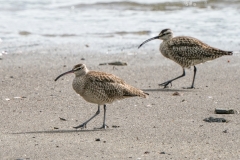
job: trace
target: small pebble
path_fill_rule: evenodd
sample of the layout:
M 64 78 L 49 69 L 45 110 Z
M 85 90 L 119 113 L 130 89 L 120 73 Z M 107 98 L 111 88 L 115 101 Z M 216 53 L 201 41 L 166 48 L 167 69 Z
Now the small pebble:
M 228 131 L 226 130 L 224 130 L 223 133 L 228 133 Z
M 165 152 L 160 152 L 160 154 L 165 154 Z
M 66 121 L 66 119 L 64 118 L 58 117 L 61 119 L 59 120 Z
M 14 99 L 19 99 L 28 98 L 23 96 L 21 97 L 14 97 Z
M 81 60 L 85 60 L 85 58 L 81 58 Z
M 176 92 L 171 95 L 175 96 L 180 96 L 180 93 L 178 92 Z
M 96 138 L 95 141 L 100 141 L 100 138 Z
M 121 126 L 113 125 L 112 124 L 112 128 L 119 128 Z
M 58 127 L 54 127 L 54 129 L 60 129 Z
M 145 152 L 143 153 L 145 154 L 149 154 L 151 152 L 147 151 Z

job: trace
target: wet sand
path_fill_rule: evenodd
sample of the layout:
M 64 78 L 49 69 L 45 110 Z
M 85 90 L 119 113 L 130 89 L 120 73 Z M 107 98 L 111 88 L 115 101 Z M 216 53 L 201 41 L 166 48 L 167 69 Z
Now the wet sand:
M 239 114 L 214 115 L 214 108 L 231 108 L 240 111 L 240 84 L 239 55 L 226 56 L 202 65 L 197 65 L 196 89 L 191 90 L 181 89 L 191 85 L 193 70 L 187 70 L 185 77 L 174 82 L 171 88 L 165 89 L 156 85 L 182 74 L 182 69 L 178 65 L 162 56 L 156 50 L 147 52 L 137 50 L 137 54 L 121 53 L 108 55 L 86 49 L 58 46 L 60 47 L 48 49 L 42 48 L 22 53 L 15 53 L 4 55 L 0 61 L 1 84 L 0 89 L 1 96 L 0 113 L 0 159 L 122 159 L 240 159 L 240 123 Z M 71 69 L 77 63 L 85 63 L 89 69 L 103 71 L 115 74 L 134 86 L 142 89 L 150 94 L 149 98 L 130 98 L 107 105 L 107 115 L 106 122 L 109 127 L 105 130 L 96 130 L 92 128 L 101 126 L 103 117 L 102 109 L 99 116 L 89 123 L 85 130 L 76 130 L 71 127 L 78 125 L 83 122 L 95 113 L 98 105 L 88 103 L 75 93 L 71 85 L 74 75 L 68 75 L 54 83 L 54 79 L 60 74 Z M 228 123 L 207 123 L 202 120 L 211 116 L 228 119 Z M 98 66 L 101 63 L 113 61 L 121 61 L 126 62 L 128 66 Z M 174 92 L 179 92 L 181 96 L 173 96 Z M 59 117 L 67 120 L 62 122 Z

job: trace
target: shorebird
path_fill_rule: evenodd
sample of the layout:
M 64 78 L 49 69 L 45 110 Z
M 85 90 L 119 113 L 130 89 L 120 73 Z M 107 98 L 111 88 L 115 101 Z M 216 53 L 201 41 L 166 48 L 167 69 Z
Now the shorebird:
M 107 103 L 111 103 L 116 100 L 124 99 L 125 98 L 138 96 L 141 97 L 146 98 L 148 94 L 136 88 L 131 86 L 126 83 L 121 79 L 115 75 L 103 72 L 95 71 L 89 71 L 86 66 L 85 64 L 78 64 L 74 66 L 72 70 L 66 72 L 58 76 L 55 80 L 56 81 L 61 77 L 65 75 L 70 73 L 74 73 L 75 77 L 72 83 L 72 86 L 76 93 L 83 97 L 86 101 L 91 103 L 98 104 L 98 109 L 96 113 L 89 119 L 83 123 L 73 128 L 79 129 L 77 128 L 86 128 L 87 123 L 90 121 L 100 113 L 100 105 L 103 105 L 104 109 L 104 113 L 103 124 L 101 128 L 105 129 L 106 127 L 105 121 L 106 117 L 106 105 Z
M 157 39 L 163 40 L 163 41 L 160 45 L 159 49 L 163 56 L 172 60 L 180 65 L 183 69 L 183 74 L 177 77 L 160 84 L 159 85 L 164 87 L 165 88 L 175 80 L 185 76 L 185 68 L 189 68 L 194 65 L 194 74 L 191 87 L 187 88 L 190 89 L 194 88 L 194 83 L 197 69 L 195 65 L 206 62 L 207 61 L 212 60 L 225 55 L 231 55 L 234 53 L 231 51 L 224 51 L 210 46 L 193 37 L 183 36 L 173 37 L 173 32 L 169 29 L 163 29 L 159 34 L 158 36 L 149 39 L 143 42 L 138 48 L 139 48 L 144 44 L 152 40 Z

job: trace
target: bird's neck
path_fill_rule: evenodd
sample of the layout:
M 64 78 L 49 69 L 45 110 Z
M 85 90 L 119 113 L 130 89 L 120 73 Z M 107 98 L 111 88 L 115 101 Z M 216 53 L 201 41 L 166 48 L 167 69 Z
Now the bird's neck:
M 172 39 L 174 37 L 170 36 L 165 38 L 164 37 L 163 41 L 168 41 Z
M 87 68 L 78 73 L 75 73 L 76 78 L 77 77 L 80 77 L 86 75 L 89 71 Z
M 171 34 L 167 36 L 162 38 L 163 41 L 167 41 L 172 39 L 173 37 L 173 35 Z

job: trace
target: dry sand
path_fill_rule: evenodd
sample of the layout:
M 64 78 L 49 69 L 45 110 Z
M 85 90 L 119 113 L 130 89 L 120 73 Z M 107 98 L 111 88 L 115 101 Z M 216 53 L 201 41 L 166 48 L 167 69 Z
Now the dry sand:
M 6 54 L 0 62 L 0 91 L 1 95 L 0 112 L 0 159 L 49 159 L 53 160 L 60 159 L 188 159 L 240 159 L 240 121 L 239 114 L 219 115 L 214 114 L 214 108 L 231 108 L 240 111 L 240 72 L 239 67 L 240 55 L 222 57 L 209 63 L 197 66 L 196 89 L 190 90 L 181 88 L 191 86 L 193 71 L 187 70 L 187 76 L 174 82 L 170 89 L 162 89 L 158 84 L 181 74 L 183 70 L 177 64 L 163 57 L 156 50 L 145 54 L 141 53 L 133 55 L 126 53 L 108 55 L 93 51 L 75 49 L 64 47 L 48 49 L 38 49 L 21 53 Z M 133 86 L 143 89 L 150 94 L 149 99 L 137 98 L 131 98 L 115 102 L 107 106 L 107 117 L 106 122 L 109 128 L 105 130 L 96 130 L 92 128 L 101 126 L 103 117 L 103 111 L 99 116 L 89 123 L 85 130 L 76 130 L 72 127 L 80 124 L 94 114 L 97 109 L 97 105 L 88 103 L 75 93 L 71 85 L 74 75 L 68 75 L 54 83 L 54 78 L 63 72 L 67 71 L 79 63 L 85 63 L 89 69 L 112 73 L 120 77 Z M 229 123 L 207 123 L 202 120 L 210 116 L 226 118 Z M 127 62 L 129 66 L 98 66 L 99 63 L 115 61 L 117 60 Z M 172 96 L 175 91 L 180 92 L 180 96 Z M 67 119 L 63 122 L 59 117 Z M 111 126 L 119 126 L 117 129 Z M 99 137 L 100 141 L 96 141 Z

